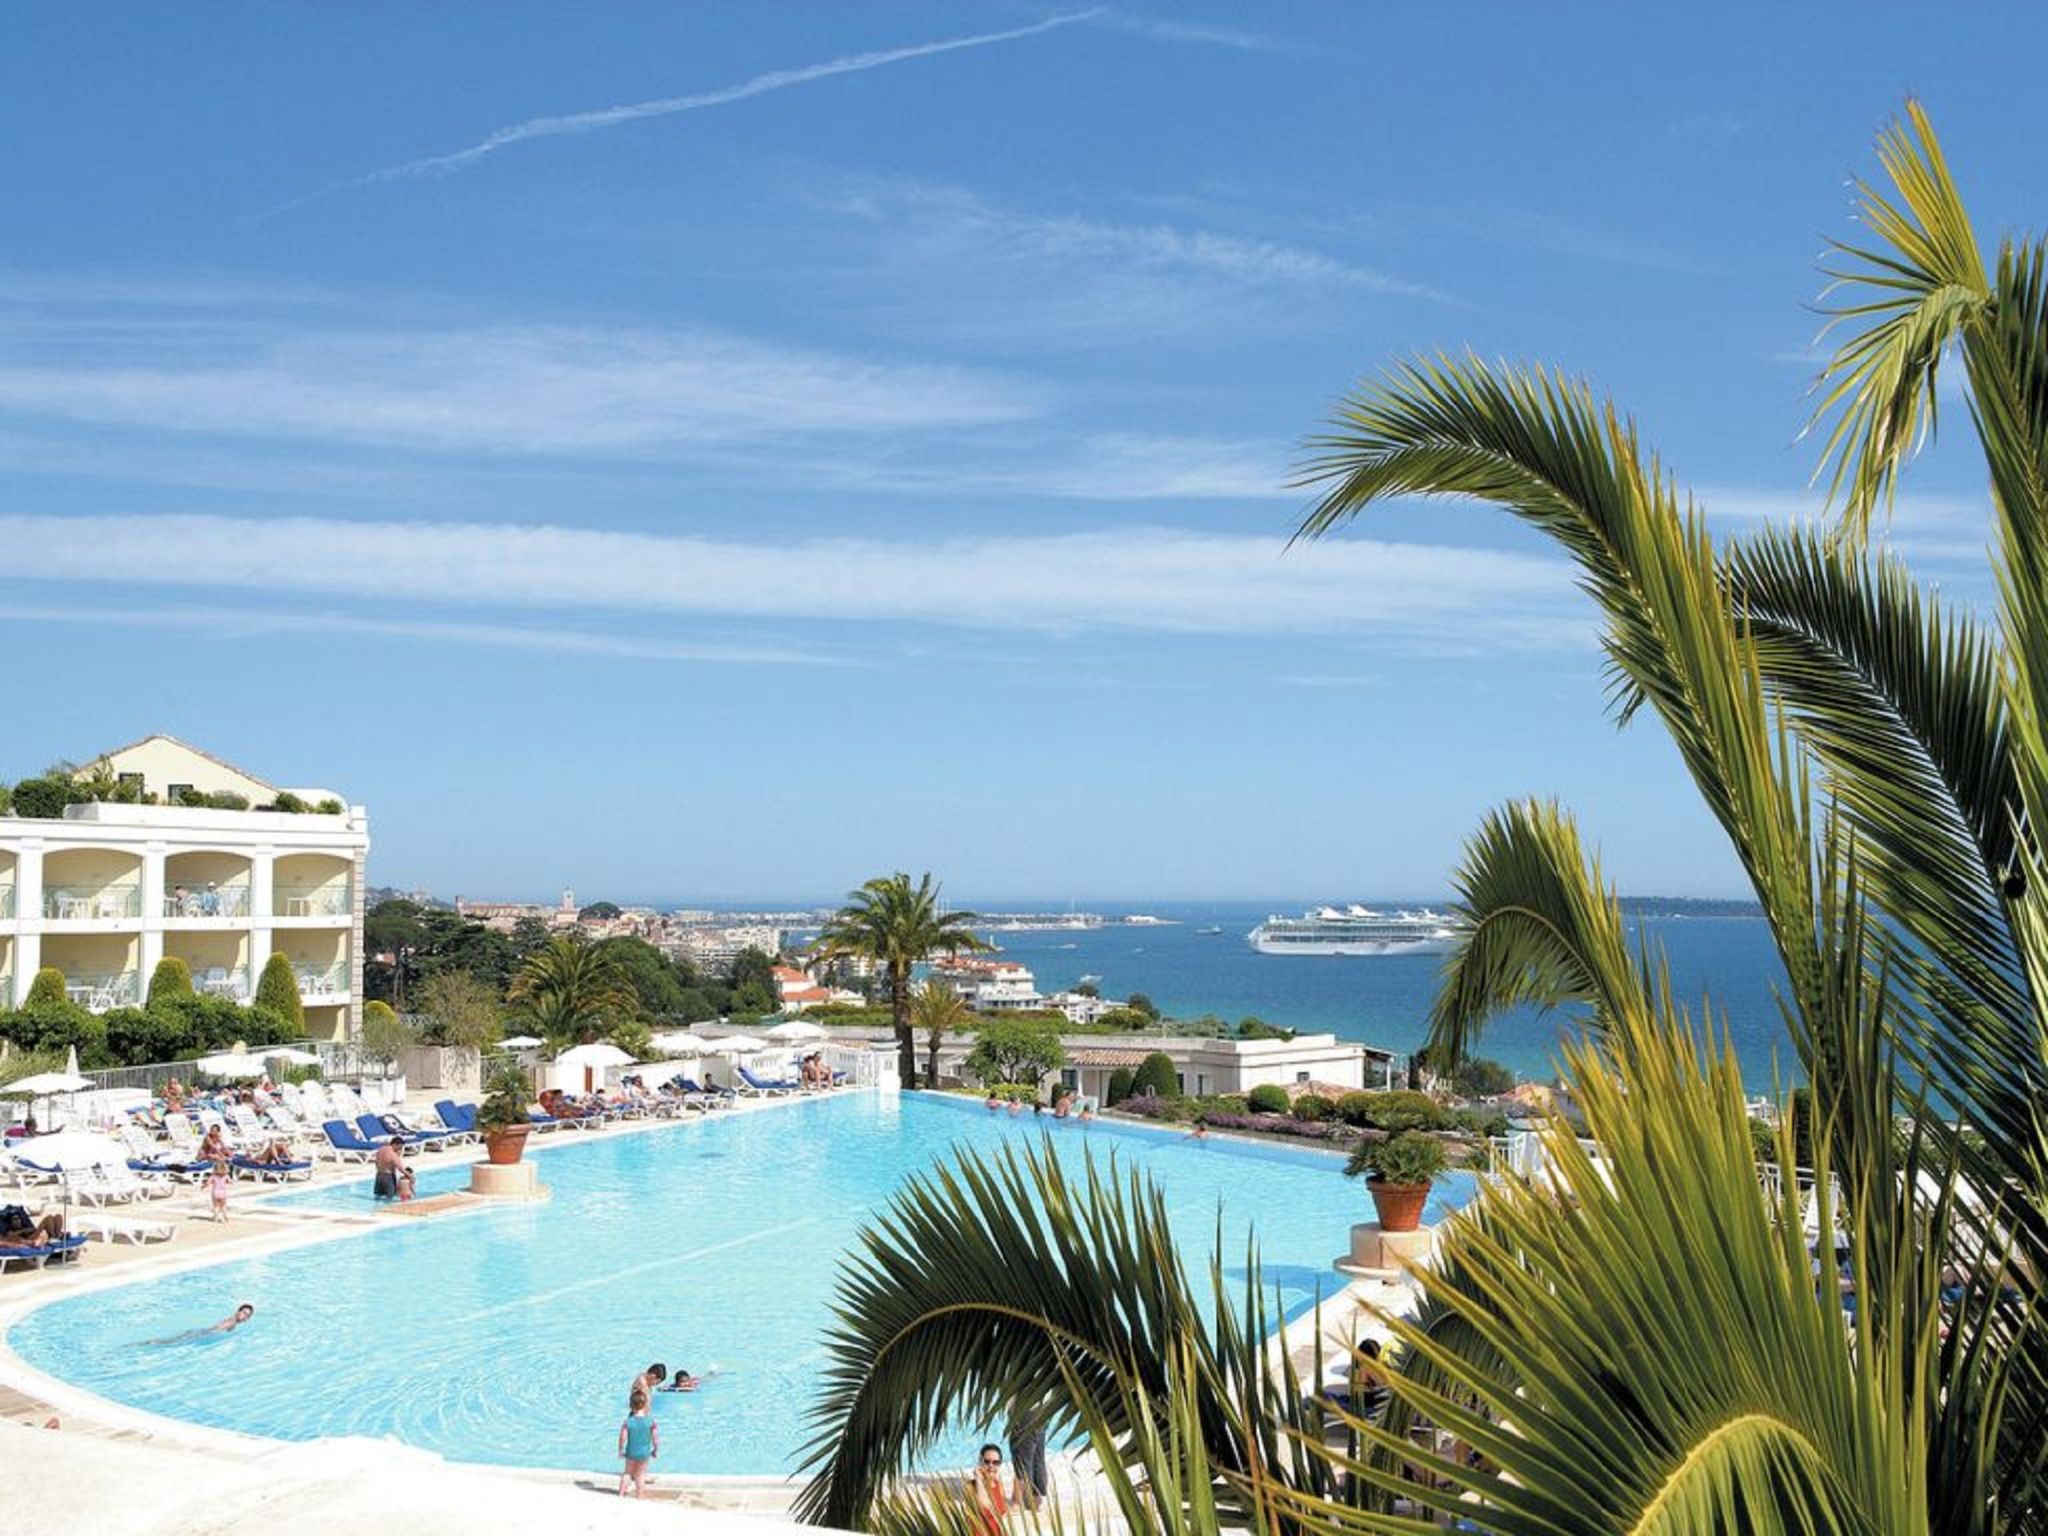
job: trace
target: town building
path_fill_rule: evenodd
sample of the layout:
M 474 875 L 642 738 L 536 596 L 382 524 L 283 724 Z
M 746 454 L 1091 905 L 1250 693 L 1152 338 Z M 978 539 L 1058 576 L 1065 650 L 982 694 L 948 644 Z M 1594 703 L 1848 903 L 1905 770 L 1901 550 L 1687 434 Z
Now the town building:
M 298 979 L 309 1036 L 348 1039 L 360 1024 L 364 863 L 369 845 L 367 812 L 324 789 L 285 790 L 172 737 L 157 735 L 94 759 L 90 773 L 108 772 L 137 799 L 73 804 L 59 817 L 0 816 L 0 1003 L 18 1005 L 41 967 L 62 971 L 69 996 L 95 1012 L 140 1003 L 156 964 L 167 955 L 185 959 L 200 990 L 248 1002 L 262 968 L 274 952 L 286 955 Z M 339 807 L 330 811 L 227 809 L 183 803 L 201 797 L 236 797 L 255 807 L 295 804 Z

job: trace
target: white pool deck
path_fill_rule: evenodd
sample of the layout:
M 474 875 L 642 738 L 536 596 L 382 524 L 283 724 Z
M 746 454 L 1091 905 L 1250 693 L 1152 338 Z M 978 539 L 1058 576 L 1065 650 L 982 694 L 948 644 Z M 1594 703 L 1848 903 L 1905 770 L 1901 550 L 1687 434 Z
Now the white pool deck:
M 612 1480 L 586 1473 L 471 1466 L 388 1440 L 341 1439 L 286 1442 L 203 1426 L 111 1402 L 34 1368 L 0 1342 L 0 1464 L 10 1468 L 6 1504 L 44 1531 L 166 1536 L 188 1532 L 312 1533 L 431 1529 L 439 1536 L 544 1528 L 557 1532 L 687 1531 L 719 1536 L 805 1530 L 787 1517 L 799 1483 L 785 1478 L 655 1475 L 645 1503 L 616 1498 Z M 356 1236 L 396 1221 L 460 1219 L 487 1204 L 436 1197 L 415 1215 L 402 1205 L 346 1212 L 270 1207 L 262 1197 L 276 1188 L 238 1181 L 225 1226 L 210 1222 L 203 1193 L 182 1191 L 134 1210 L 177 1224 L 173 1241 L 138 1244 L 93 1240 L 73 1264 L 0 1274 L 0 1337 L 23 1315 L 47 1303 L 151 1276 Z M 1376 1313 L 1413 1310 L 1412 1289 L 1367 1281 L 1340 1289 L 1276 1340 L 1307 1376 L 1321 1327 L 1324 1360 L 1338 1359 L 1357 1338 L 1386 1332 Z M 649 1118 L 528 1139 L 544 1180 L 549 1147 L 670 1127 L 674 1121 Z M 292 1191 L 366 1182 L 366 1166 L 320 1162 L 312 1184 L 293 1184 Z M 413 1158 L 422 1171 L 477 1161 L 481 1149 L 471 1145 Z M 1056 1495 L 1096 1503 L 1069 1465 L 1055 1468 Z M 772 1113 L 797 1099 L 744 1099 L 713 1115 Z

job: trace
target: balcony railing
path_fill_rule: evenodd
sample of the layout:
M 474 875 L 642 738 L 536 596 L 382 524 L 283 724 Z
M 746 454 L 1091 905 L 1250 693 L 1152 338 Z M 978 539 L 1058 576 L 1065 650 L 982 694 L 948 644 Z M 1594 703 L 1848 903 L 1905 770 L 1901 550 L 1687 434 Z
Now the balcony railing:
M 203 995 L 224 997 L 239 1003 L 247 1003 L 251 997 L 250 973 L 246 966 L 227 967 L 190 964 L 195 990 Z
M 251 890 L 247 884 L 210 885 L 175 887 L 163 897 L 163 916 L 173 919 L 223 918 L 245 918 L 251 911 Z
M 56 920 L 113 920 L 137 918 L 141 915 L 141 892 L 138 884 L 123 884 L 100 887 L 78 887 L 54 886 L 46 890 L 43 903 L 43 917 Z
M 314 1001 L 347 996 L 350 983 L 350 967 L 343 962 L 328 967 L 300 966 L 294 968 L 302 1000 Z
M 0 886 L 0 919 L 12 919 L 15 915 L 15 887 L 11 884 Z
M 345 887 L 279 887 L 274 894 L 274 917 L 344 917 L 352 914 L 352 899 L 349 890 Z
M 66 992 L 69 999 L 95 1013 L 103 1013 L 113 1008 L 138 1004 L 141 993 L 139 972 L 130 971 L 116 974 L 80 974 L 66 977 Z

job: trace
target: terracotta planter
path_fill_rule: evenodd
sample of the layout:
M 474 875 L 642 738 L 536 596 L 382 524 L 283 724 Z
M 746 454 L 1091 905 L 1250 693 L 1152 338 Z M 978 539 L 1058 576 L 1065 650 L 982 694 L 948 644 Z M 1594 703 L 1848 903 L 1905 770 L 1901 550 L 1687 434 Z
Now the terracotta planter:
M 521 1161 L 526 1140 L 532 1129 L 531 1125 L 517 1125 L 490 1132 L 485 1139 L 487 1161 L 493 1164 L 504 1165 L 515 1164 Z
M 1430 1183 L 1403 1185 L 1390 1184 L 1375 1178 L 1366 1182 L 1383 1232 L 1413 1232 L 1420 1228 L 1423 1209 L 1431 1187 Z

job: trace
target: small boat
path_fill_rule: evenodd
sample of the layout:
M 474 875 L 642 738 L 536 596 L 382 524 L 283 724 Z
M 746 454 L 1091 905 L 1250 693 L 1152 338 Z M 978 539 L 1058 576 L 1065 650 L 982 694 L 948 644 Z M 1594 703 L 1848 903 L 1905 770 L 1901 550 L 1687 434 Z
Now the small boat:
M 1216 936 L 1223 934 L 1223 929 L 1219 926 L 1207 926 L 1196 930 L 1197 934 L 1201 936 Z

